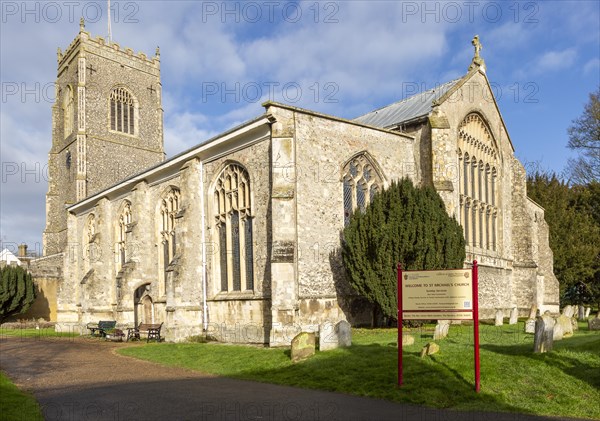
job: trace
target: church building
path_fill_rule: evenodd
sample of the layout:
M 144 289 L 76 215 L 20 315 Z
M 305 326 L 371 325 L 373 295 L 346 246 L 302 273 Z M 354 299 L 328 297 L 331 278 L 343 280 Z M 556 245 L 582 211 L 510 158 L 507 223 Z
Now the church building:
M 57 298 L 57 329 L 83 329 L 87 323 L 115 319 L 120 326 L 162 322 L 166 340 L 178 341 L 205 332 L 223 341 L 287 345 L 299 330 L 317 330 L 322 323 L 346 320 L 355 325 L 369 324 L 373 308 L 346 283 L 340 252 L 340 235 L 352 214 L 366 209 L 375 194 L 397 179 L 409 176 L 415 184 L 433 185 L 444 200 L 448 213 L 462 223 L 467 245 L 465 266 L 476 259 L 480 265 L 480 317 L 492 317 L 499 308 L 507 313 L 516 307 L 523 316 L 534 303 L 542 310 L 558 311 L 558 282 L 554 275 L 543 209 L 527 197 L 525 167 L 515 158 L 513 145 L 490 87 L 477 36 L 473 61 L 463 77 L 351 120 L 273 102 L 263 103 L 264 111 L 252 119 L 165 161 L 163 142 L 163 116 L 159 50 L 152 58 L 99 37 L 92 38 L 81 21 L 79 34 L 66 50 L 58 52 L 57 97 L 52 109 L 53 132 L 49 161 L 50 180 L 47 196 L 47 222 L 44 234 L 45 257 L 38 260 L 33 272 L 59 279 Z

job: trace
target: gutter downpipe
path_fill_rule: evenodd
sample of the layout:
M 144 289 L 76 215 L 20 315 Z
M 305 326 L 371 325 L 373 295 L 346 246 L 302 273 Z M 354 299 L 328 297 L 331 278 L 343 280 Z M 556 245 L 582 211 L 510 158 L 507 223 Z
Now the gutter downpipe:
M 208 317 L 207 298 L 207 294 L 206 257 L 205 221 L 204 188 L 204 178 L 203 163 L 204 162 L 200 161 L 200 195 L 201 217 L 201 227 L 202 249 L 202 274 L 203 296 L 203 329 L 205 333 L 208 328 Z

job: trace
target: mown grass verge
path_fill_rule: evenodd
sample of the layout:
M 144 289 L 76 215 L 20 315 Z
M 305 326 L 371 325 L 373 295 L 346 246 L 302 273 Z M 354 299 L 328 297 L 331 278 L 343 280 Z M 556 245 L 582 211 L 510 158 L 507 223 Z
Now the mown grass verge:
M 34 421 L 43 420 L 42 412 L 38 403 L 30 394 L 20 391 L 4 373 L 0 372 L 0 420 L 8 420 L 15 421 L 19 420 L 28 421 Z
M 414 330 L 415 344 L 404 348 L 404 387 L 397 389 L 396 329 L 353 329 L 353 347 L 318 353 L 313 357 L 301 363 L 291 364 L 288 349 L 273 349 L 210 343 L 150 344 L 119 349 L 122 354 L 171 366 L 176 366 L 234 378 L 346 393 L 441 408 L 486 411 L 504 411 L 543 415 L 600 419 L 600 336 L 597 332 L 588 332 L 584 322 L 574 336 L 555 343 L 554 351 L 544 354 L 532 354 L 533 337 L 523 333 L 523 321 L 515 325 L 498 327 L 487 325 L 481 325 L 481 393 L 476 394 L 474 390 L 472 326 L 451 326 L 448 338 L 438 342 L 441 348 L 440 353 L 421 359 L 419 354 L 422 346 L 432 340 L 432 328 Z

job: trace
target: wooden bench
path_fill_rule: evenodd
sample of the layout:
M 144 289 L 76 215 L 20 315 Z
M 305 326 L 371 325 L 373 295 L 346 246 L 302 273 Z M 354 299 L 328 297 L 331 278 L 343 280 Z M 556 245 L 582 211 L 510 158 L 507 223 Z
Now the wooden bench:
M 107 331 L 115 329 L 117 321 L 100 321 L 97 323 L 88 323 L 86 327 L 91 331 L 91 336 L 96 336 L 97 332 L 100 337 L 105 337 Z
M 152 324 L 140 323 L 138 327 L 128 328 L 127 339 L 126 341 L 132 340 L 141 340 L 140 335 L 146 335 L 147 343 L 151 340 L 155 340 L 160 343 L 161 338 L 160 333 L 163 323 L 157 324 Z

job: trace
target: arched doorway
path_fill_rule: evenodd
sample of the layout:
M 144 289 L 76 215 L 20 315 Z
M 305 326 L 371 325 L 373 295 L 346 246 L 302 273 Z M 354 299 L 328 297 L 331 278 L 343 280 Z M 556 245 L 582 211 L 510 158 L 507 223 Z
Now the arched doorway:
M 155 323 L 155 318 L 153 301 L 150 295 L 150 284 L 144 284 L 139 287 L 135 290 L 134 297 L 134 306 L 135 324 L 137 325 L 140 323 Z

